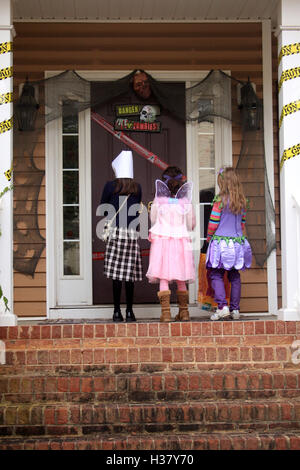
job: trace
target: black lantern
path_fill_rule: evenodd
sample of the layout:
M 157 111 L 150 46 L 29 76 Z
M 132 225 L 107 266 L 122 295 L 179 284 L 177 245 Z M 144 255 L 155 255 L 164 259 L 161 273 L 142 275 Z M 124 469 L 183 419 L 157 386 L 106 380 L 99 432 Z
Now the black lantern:
M 36 119 L 39 106 L 35 98 L 35 90 L 33 86 L 29 84 L 28 80 L 27 78 L 23 88 L 22 93 L 19 99 L 16 104 L 16 114 L 18 122 L 18 127 L 20 131 L 33 131 L 34 129 Z
M 247 83 L 241 87 L 240 92 L 240 100 L 239 107 L 242 111 L 243 127 L 244 129 L 252 131 L 259 130 L 262 124 L 262 103 L 258 98 L 249 79 Z

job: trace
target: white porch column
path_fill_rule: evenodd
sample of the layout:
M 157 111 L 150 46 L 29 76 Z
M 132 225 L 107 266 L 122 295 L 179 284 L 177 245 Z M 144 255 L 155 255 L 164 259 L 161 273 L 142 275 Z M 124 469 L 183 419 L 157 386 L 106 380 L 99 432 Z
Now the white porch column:
M 12 144 L 13 140 L 12 121 L 13 110 L 12 99 L 13 84 L 12 75 L 12 32 L 13 28 L 12 23 L 11 0 L 1 0 L 0 19 L 0 146 L 1 150 L 0 163 L 0 194 L 8 186 L 12 185 L 12 181 L 9 182 L 5 174 L 8 170 L 12 169 L 13 155 L 13 148 Z M 0 199 L 0 229 L 1 233 L 0 240 L 0 284 L 3 294 L 0 300 L 0 326 L 8 326 L 17 324 L 17 319 L 13 312 L 13 198 L 12 191 L 7 191 Z M 8 299 L 7 308 L 3 300 L 3 296 Z
M 278 14 L 278 48 L 279 62 L 278 66 L 279 98 L 279 117 L 280 123 L 279 138 L 280 178 L 281 220 L 281 245 L 282 267 L 282 309 L 278 310 L 280 320 L 300 320 L 300 240 L 299 236 L 300 220 L 300 208 L 297 203 L 300 171 L 300 4 L 299 0 L 280 0 Z
M 270 194 L 273 204 L 275 204 L 274 177 L 274 166 L 273 143 L 273 101 L 272 78 L 272 41 L 271 20 L 264 20 L 262 23 L 262 41 L 263 63 L 263 93 L 264 129 L 264 141 L 265 149 L 266 169 L 270 192 Z M 273 314 L 277 314 L 278 308 L 277 280 L 276 259 L 276 249 L 270 253 L 267 261 L 268 283 L 268 311 Z M 275 236 L 275 223 L 273 228 Z

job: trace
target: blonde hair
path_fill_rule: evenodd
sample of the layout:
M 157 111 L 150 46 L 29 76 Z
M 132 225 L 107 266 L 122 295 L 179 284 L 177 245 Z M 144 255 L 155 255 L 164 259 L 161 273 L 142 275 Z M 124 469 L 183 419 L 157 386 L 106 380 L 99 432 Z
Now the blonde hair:
M 218 175 L 217 181 L 220 189 L 219 195 L 225 208 L 229 203 L 229 210 L 234 214 L 241 214 L 243 210 L 245 210 L 247 206 L 247 201 L 243 189 L 242 185 L 236 172 L 233 167 L 228 167 L 224 169 L 221 169 Z

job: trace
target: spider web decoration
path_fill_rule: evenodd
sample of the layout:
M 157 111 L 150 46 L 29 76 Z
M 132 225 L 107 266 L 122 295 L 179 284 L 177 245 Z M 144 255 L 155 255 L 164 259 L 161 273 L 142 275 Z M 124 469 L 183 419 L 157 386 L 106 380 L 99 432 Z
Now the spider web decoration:
M 262 266 L 275 246 L 275 212 L 270 193 L 266 170 L 264 146 L 264 134 L 262 116 L 262 103 L 247 82 L 242 82 L 218 70 L 213 70 L 200 82 L 185 91 L 185 110 L 180 103 L 184 102 L 167 82 L 159 82 L 150 75 L 146 74 L 150 83 L 151 92 L 161 106 L 180 121 L 213 122 L 215 118 L 222 118 L 231 121 L 240 130 L 242 137 L 241 149 L 237 164 L 246 195 L 250 201 L 250 207 L 247 218 L 247 233 L 257 264 Z M 34 86 L 37 91 L 39 107 L 35 130 L 29 133 L 19 131 L 15 125 L 14 134 L 14 199 L 15 203 L 14 218 L 14 267 L 17 271 L 34 276 L 36 266 L 45 247 L 45 239 L 41 234 L 38 218 L 38 199 L 45 171 L 35 165 L 35 157 L 44 155 L 45 128 L 46 124 L 62 116 L 69 117 L 86 109 L 96 107 L 127 92 L 132 83 L 136 70 L 118 80 L 98 83 L 97 96 L 91 96 L 91 82 L 82 78 L 79 74 L 73 71 L 65 71 L 53 77 L 28 83 Z M 243 106 L 240 110 L 237 101 L 237 86 L 242 86 Z M 254 109 L 258 120 L 257 128 L 253 129 L 249 117 Z M 152 94 L 145 103 L 152 101 Z
M 243 185 L 245 195 L 249 200 L 250 206 L 247 213 L 246 227 L 247 233 L 257 265 L 262 267 L 270 254 L 276 247 L 275 226 L 275 210 L 270 191 L 266 168 L 264 141 L 263 110 L 263 104 L 254 91 L 249 81 L 243 82 L 215 69 L 209 73 L 206 78 L 194 86 L 186 90 L 186 119 L 190 121 L 205 122 L 214 122 L 215 118 L 221 118 L 232 122 L 242 135 L 242 143 L 236 167 Z M 238 90 L 240 90 L 241 103 L 237 103 Z M 212 188 L 205 188 L 204 191 L 208 192 Z

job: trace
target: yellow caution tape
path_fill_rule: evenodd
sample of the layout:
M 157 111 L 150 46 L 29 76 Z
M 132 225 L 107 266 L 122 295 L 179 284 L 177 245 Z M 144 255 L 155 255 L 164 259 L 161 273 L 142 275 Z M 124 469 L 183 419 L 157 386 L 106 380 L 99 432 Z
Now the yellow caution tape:
M 8 67 L 4 69 L 0 69 L 0 80 L 1 80 L 12 77 L 13 75 L 13 67 L 11 66 L 12 67 Z
M 278 58 L 279 62 L 279 64 L 282 58 L 282 57 L 291 55 L 295 54 L 300 53 L 300 43 L 293 43 L 295 44 L 290 44 L 282 47 Z
M 10 118 L 10 119 L 0 122 L 0 134 L 4 133 L 12 129 L 13 125 L 13 118 Z
M 0 54 L 4 54 L 10 52 L 12 52 L 12 42 L 3 42 L 5 43 L 0 43 Z
M 8 93 L 0 94 L 0 105 L 8 103 L 13 101 L 13 93 L 11 92 L 6 92 Z
M 8 181 L 11 181 L 12 173 L 12 168 L 4 172 L 4 174 Z
M 284 117 L 294 113 L 300 110 L 300 100 L 298 100 L 285 105 L 282 109 L 282 110 L 279 123 L 279 128 L 281 127 L 282 123 Z
M 298 144 L 285 150 L 282 156 L 280 163 L 280 170 L 282 169 L 284 162 L 299 155 L 300 153 L 300 143 Z
M 300 77 L 300 67 L 296 67 L 287 70 L 283 72 L 282 73 L 279 84 L 279 91 L 281 87 L 283 83 L 283 82 L 296 78 Z

